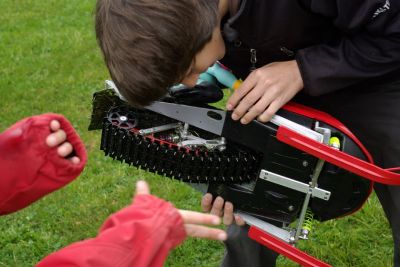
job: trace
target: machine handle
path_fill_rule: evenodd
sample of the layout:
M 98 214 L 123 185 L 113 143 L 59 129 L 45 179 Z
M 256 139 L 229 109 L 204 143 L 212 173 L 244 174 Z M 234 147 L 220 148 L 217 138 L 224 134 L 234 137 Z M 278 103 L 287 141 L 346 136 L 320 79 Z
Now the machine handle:
M 315 258 L 311 256 L 291 245 L 261 230 L 254 226 L 251 226 L 248 234 L 250 238 L 263 245 L 290 259 L 304 267 L 332 267 L 332 266 Z
M 323 144 L 304 136 L 285 127 L 283 126 L 278 128 L 277 139 L 282 142 L 308 153 L 316 157 L 327 161 L 328 162 L 375 182 L 391 185 L 400 185 L 400 174 L 383 169 L 373 164 L 347 154 L 339 150 L 337 150 L 327 145 Z

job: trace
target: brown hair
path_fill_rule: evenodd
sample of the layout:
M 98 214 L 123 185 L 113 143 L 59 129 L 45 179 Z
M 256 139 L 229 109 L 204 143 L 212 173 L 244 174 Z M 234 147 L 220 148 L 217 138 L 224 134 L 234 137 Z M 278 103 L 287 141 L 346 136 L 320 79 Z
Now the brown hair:
M 217 16 L 218 4 L 216 0 L 98 0 L 96 8 L 96 36 L 112 79 L 115 83 L 123 97 L 133 106 L 145 106 L 165 95 L 168 88 L 181 80 L 189 69 L 196 54 L 211 40 L 213 32 L 218 22 Z

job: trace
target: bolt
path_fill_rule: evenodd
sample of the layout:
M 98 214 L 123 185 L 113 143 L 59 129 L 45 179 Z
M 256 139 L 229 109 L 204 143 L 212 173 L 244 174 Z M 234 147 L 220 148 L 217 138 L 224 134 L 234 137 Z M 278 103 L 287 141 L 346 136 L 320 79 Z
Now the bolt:
M 223 146 L 219 146 L 217 147 L 219 151 L 223 152 L 226 148 L 226 146 L 222 145 Z

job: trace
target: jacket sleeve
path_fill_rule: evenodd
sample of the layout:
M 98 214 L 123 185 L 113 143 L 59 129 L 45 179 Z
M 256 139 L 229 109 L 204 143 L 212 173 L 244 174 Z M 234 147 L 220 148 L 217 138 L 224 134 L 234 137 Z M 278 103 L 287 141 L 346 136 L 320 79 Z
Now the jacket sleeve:
M 392 72 L 400 70 L 400 2 L 388 0 L 328 0 L 324 1 L 316 0 L 304 0 L 313 12 L 331 18 L 338 31 L 339 39 L 328 44 L 315 45 L 298 51 L 296 57 L 304 83 L 305 94 L 313 95 L 319 95 L 342 89 L 368 79 L 383 76 Z
M 174 207 L 169 203 L 150 195 L 139 195 L 135 199 L 133 204 L 109 217 L 103 225 L 97 237 L 76 243 L 50 255 L 40 262 L 36 267 L 51 267 L 55 266 L 60 267 L 74 266 L 85 267 L 107 267 L 111 266 L 120 267 L 155 267 L 162 266 L 170 250 L 174 248 L 184 240 L 186 235 L 183 225 L 183 221 L 180 215 Z
M 42 115 L 30 117 L 20 121 L 7 130 L 0 134 L 0 215 L 8 214 L 23 208 L 47 194 L 56 190 L 74 180 L 82 172 L 87 160 L 87 156 L 85 148 L 79 137 L 67 119 L 60 115 L 54 114 L 44 114 Z M 68 160 L 59 156 L 56 147 L 52 148 L 48 147 L 45 142 L 47 136 L 51 133 L 50 126 L 51 120 L 59 120 L 61 127 L 66 133 L 67 139 L 72 145 L 75 153 L 81 160 L 80 164 L 75 165 Z

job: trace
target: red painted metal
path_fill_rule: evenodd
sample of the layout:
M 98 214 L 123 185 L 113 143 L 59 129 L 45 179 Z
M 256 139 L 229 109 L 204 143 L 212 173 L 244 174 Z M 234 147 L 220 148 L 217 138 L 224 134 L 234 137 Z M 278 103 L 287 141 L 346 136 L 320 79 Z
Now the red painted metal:
M 278 130 L 277 135 L 277 139 L 285 143 L 310 154 L 318 158 L 320 158 L 349 171 L 375 182 L 391 185 L 400 185 L 400 174 L 383 169 L 371 163 L 362 160 L 335 149 L 304 136 L 281 125 Z
M 332 116 L 327 113 L 293 102 L 289 102 L 282 108 L 284 109 L 300 115 L 306 116 L 306 117 L 320 121 L 325 123 L 336 128 L 353 140 L 360 148 L 368 159 L 368 161 L 372 163 L 373 161 L 372 157 L 368 151 L 364 146 L 350 130 L 338 120 Z
M 315 258 L 311 256 L 291 245 L 253 226 L 251 226 L 248 234 L 250 238 L 263 245 L 290 259 L 299 264 L 305 267 L 332 267 L 332 266 Z

